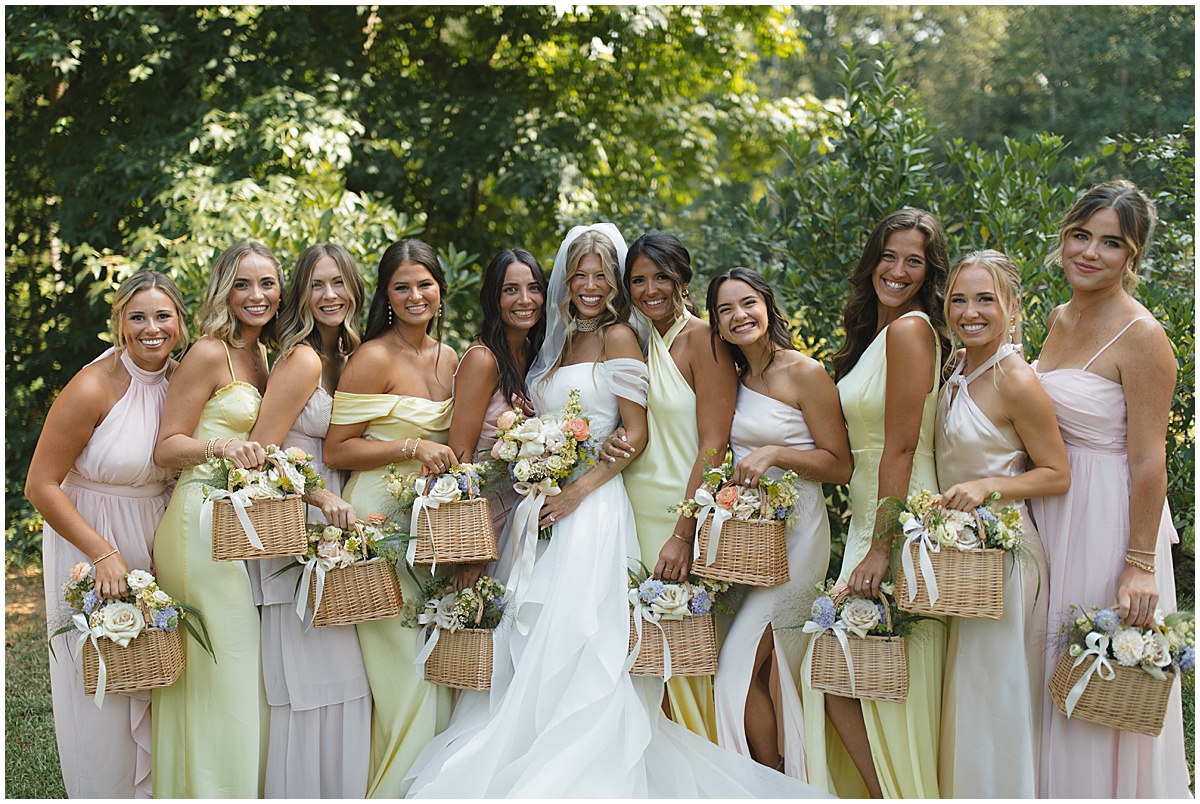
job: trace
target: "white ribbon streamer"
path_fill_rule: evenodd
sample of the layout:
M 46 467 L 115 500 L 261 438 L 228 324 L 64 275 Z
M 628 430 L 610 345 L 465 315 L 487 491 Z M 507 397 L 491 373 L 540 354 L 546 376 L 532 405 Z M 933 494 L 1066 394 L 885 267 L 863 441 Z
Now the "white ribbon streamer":
M 672 676 L 672 664 L 667 636 L 661 624 L 661 615 L 653 611 L 648 607 L 643 605 L 638 597 L 636 589 L 631 589 L 629 597 L 634 607 L 633 620 L 635 625 L 636 641 L 633 649 L 627 658 L 624 670 L 628 672 L 636 661 L 640 653 L 642 641 L 642 620 L 652 623 L 659 629 L 663 641 L 664 671 L 663 679 L 667 682 Z
M 245 510 L 253 505 L 250 488 L 245 488 L 234 492 L 230 492 L 223 489 L 214 489 L 209 492 L 201 507 L 200 524 L 201 533 L 211 534 L 212 509 L 215 501 L 219 499 L 229 499 L 233 506 L 237 517 L 252 546 L 262 552 L 265 548 Z
M 1094 662 L 1072 688 L 1066 697 L 1064 705 L 1066 716 L 1070 718 L 1077 702 L 1083 694 L 1092 676 L 1098 673 L 1103 680 L 1110 680 L 1116 676 L 1115 670 L 1107 658 L 1107 653 L 1110 640 L 1106 635 L 1093 631 L 1088 634 L 1085 639 L 1087 649 L 1077 658 L 1071 668 L 1077 667 L 1089 656 L 1095 656 Z
M 76 653 L 81 656 L 84 645 L 89 638 L 96 652 L 98 664 L 97 689 L 94 698 L 94 702 L 98 709 L 102 709 L 106 689 L 107 671 L 105 662 L 98 646 L 96 631 L 90 627 L 86 615 L 79 613 L 73 615 L 72 620 L 77 630 L 81 631 L 77 644 Z
M 903 528 L 907 541 L 902 552 L 902 567 L 908 587 L 909 602 L 913 601 L 918 593 L 914 567 L 909 544 L 914 543 L 918 544 L 921 573 L 928 591 L 930 604 L 935 604 L 939 596 L 938 586 L 929 552 L 940 553 L 940 544 L 930 531 L 924 528 L 919 519 L 915 518 L 906 522 Z
M 704 565 L 712 565 L 717 555 L 720 534 L 723 523 L 732 518 L 732 512 L 718 505 L 714 497 L 705 489 L 701 487 L 697 490 L 694 498 L 695 502 L 701 506 L 696 515 L 697 522 L 694 552 L 694 560 L 699 559 L 699 537 L 702 526 L 710 513 L 713 517 Z
M 433 479 L 422 477 L 417 480 L 415 484 L 417 495 L 413 501 L 410 531 L 413 537 L 409 543 L 406 554 L 406 559 L 410 567 L 414 565 L 417 546 L 418 526 L 421 511 L 426 511 L 426 520 L 433 557 L 430 569 L 430 574 L 435 575 L 437 566 L 436 549 L 431 518 L 427 510 L 439 508 L 442 503 L 448 503 L 456 501 L 461 498 L 460 493 L 456 482 L 451 492 L 439 493 L 431 489 L 430 494 L 423 494 L 426 487 Z M 436 482 L 432 486 L 436 488 Z
M 857 697 L 855 677 L 853 662 L 847 640 L 846 626 L 839 620 L 826 629 L 811 620 L 805 623 L 802 632 L 813 634 L 804 659 L 802 672 L 806 683 L 811 689 L 812 685 L 811 672 L 812 657 L 817 639 L 821 634 L 827 631 L 832 632 L 839 642 L 846 664 L 850 681 L 851 697 Z
M 419 650 L 414 662 L 419 678 L 425 679 L 425 666 L 428 659 L 438 642 L 441 629 L 435 625 L 419 628 L 418 639 Z M 426 635 L 427 630 L 433 632 L 427 639 Z
M 531 580 L 536 556 L 540 513 L 546 497 L 558 495 L 561 490 L 546 478 L 537 483 L 517 482 L 513 487 L 523 499 L 515 507 L 513 514 L 512 544 L 514 557 L 509 585 L 504 598 L 504 610 L 514 612 L 516 627 L 520 634 L 525 635 L 529 633 L 530 624 L 521 619 L 521 606 Z
M 312 575 L 316 573 L 316 583 L 314 595 L 313 615 L 314 620 L 322 600 L 326 572 L 330 567 L 326 567 L 326 562 L 319 558 L 305 561 L 302 557 L 299 561 L 304 565 L 297 597 L 296 613 L 302 621 L 307 606 L 308 592 Z

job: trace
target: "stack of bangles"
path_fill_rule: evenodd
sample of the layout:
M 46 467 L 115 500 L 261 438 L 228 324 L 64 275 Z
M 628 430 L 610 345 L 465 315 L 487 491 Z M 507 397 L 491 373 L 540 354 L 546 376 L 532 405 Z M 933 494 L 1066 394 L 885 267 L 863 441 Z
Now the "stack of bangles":
M 402 447 L 401 454 L 401 458 L 406 461 L 416 457 L 416 452 L 420 442 L 422 439 L 418 437 L 412 445 L 410 452 L 409 442 L 414 439 L 406 438 Z
M 1139 560 L 1128 554 L 1133 553 L 1154 557 L 1156 553 L 1149 551 L 1144 551 L 1129 548 L 1124 560 L 1126 564 L 1136 567 L 1152 574 L 1156 571 L 1155 563 Z
M 210 461 L 217 457 L 216 442 L 224 440 L 224 442 L 220 447 L 220 452 L 219 457 L 226 458 L 226 450 L 228 446 L 234 439 L 230 438 L 223 439 L 217 438 L 212 438 L 207 441 L 205 449 L 205 460 Z

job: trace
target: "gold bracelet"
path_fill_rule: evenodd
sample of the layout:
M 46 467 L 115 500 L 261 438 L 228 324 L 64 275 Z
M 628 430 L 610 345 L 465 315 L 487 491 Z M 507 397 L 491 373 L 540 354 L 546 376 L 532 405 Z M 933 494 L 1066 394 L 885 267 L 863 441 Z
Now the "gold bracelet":
M 411 459 L 410 448 L 410 443 L 412 440 L 412 438 L 406 438 L 403 445 L 402 450 L 402 459 L 406 461 Z
M 414 459 L 417 458 L 417 451 L 419 447 L 420 441 L 423 439 L 419 438 L 416 438 L 412 448 L 412 451 L 410 455 L 410 459 Z
M 672 537 L 679 539 L 691 547 L 694 543 L 685 538 L 678 533 L 672 532 Z
M 226 456 L 226 452 L 230 443 L 237 439 L 231 438 L 226 438 L 220 448 L 220 457 L 225 460 Z M 214 448 L 214 455 L 216 451 Z
M 1126 553 L 1133 553 L 1152 556 L 1156 556 L 1156 553 L 1153 551 L 1146 551 L 1129 548 Z
M 1135 559 L 1128 555 L 1125 555 L 1125 563 L 1148 572 L 1152 574 L 1156 572 L 1156 568 L 1154 564 L 1145 562 Z
M 205 447 L 204 458 L 206 462 L 212 460 L 214 457 L 214 453 L 213 449 L 214 445 L 217 440 L 216 437 L 208 440 Z
M 93 565 L 97 564 L 101 561 L 119 552 L 119 549 L 115 548 L 93 560 Z

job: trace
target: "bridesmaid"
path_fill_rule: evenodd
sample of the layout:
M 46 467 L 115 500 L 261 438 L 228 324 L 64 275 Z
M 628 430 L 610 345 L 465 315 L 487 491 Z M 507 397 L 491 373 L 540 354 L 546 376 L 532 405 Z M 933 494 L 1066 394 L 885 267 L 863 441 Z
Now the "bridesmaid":
M 793 601 L 805 595 L 824 579 L 829 560 L 830 530 L 821 483 L 848 483 L 852 469 L 850 448 L 836 387 L 820 363 L 795 350 L 771 288 L 756 272 L 738 266 L 715 278 L 708 288 L 707 308 L 717 334 L 729 344 L 741 378 L 731 433 L 736 482 L 757 488 L 760 477 L 777 478 L 789 468 L 799 475 L 796 517 L 786 539 L 790 580 L 781 586 L 750 588 L 722 645 L 715 683 L 717 718 L 720 744 L 801 780 L 806 780 L 803 715 L 796 680 L 802 656 L 803 640 L 782 638 L 772 627 Z
M 362 519 L 375 511 L 398 517 L 400 508 L 386 490 L 386 471 L 391 463 L 402 473 L 438 474 L 458 462 L 446 442 L 453 412 L 452 383 L 458 360 L 453 350 L 440 342 L 447 284 L 433 248 L 417 239 L 396 242 L 385 251 L 378 268 L 377 289 L 370 308 L 364 342 L 347 363 L 335 394 L 331 424 L 325 446 L 325 462 L 332 468 L 353 470 L 343 494 Z M 416 674 L 417 630 L 403 627 L 399 618 L 357 625 L 375 708 L 372 724 L 369 797 L 398 798 L 402 779 L 423 746 L 448 723 L 451 706 L 450 689 L 425 682 Z M 418 600 L 419 590 L 405 569 L 398 572 L 405 600 Z M 426 580 L 429 574 L 418 567 L 417 576 Z M 437 318 L 437 338 L 430 336 Z
M 453 390 L 454 406 L 447 444 L 460 459 L 475 462 L 490 461 L 498 417 L 507 410 L 520 409 L 533 416 L 525 375 L 545 336 L 544 308 L 546 291 L 545 273 L 536 258 L 525 249 L 504 249 L 495 256 L 484 271 L 479 298 L 484 320 L 480 332 L 464 353 L 455 374 Z M 498 540 L 500 559 L 490 573 L 506 576 L 512 560 L 507 553 L 506 522 L 518 496 L 509 482 L 500 488 L 487 490 L 492 510 L 493 528 Z M 458 565 L 455 580 L 459 589 L 471 587 L 484 572 L 487 564 Z
M 845 584 L 853 595 L 876 596 L 890 569 L 892 550 L 878 506 L 881 500 L 937 487 L 933 450 L 934 420 L 942 363 L 948 347 L 944 332 L 942 297 L 948 262 L 944 233 L 938 221 L 926 211 L 909 208 L 890 213 L 875 227 L 849 280 L 850 292 L 842 319 L 847 342 L 832 360 L 855 465 L 850 484 L 852 515 L 838 584 Z M 910 677 L 908 697 L 904 703 L 881 702 L 824 695 L 824 705 L 840 741 L 830 736 L 831 758 L 817 748 L 808 750 L 809 781 L 844 796 L 938 798 L 937 757 L 946 633 L 944 621 L 920 623 L 908 645 Z M 806 745 L 824 746 L 826 738 L 819 695 L 806 719 Z M 861 781 L 848 769 L 843 744 Z M 810 695 L 803 697 L 806 713 L 810 711 Z
M 124 280 L 114 296 L 111 317 L 114 346 L 78 372 L 57 396 L 48 414 L 28 470 L 24 494 L 44 518 L 43 561 L 48 626 L 55 631 L 70 617 L 61 592 L 76 563 L 94 564 L 97 596 L 112 598 L 128 593 L 124 575 L 134 569 L 153 571 L 151 557 L 154 532 L 169 499 L 168 483 L 174 474 L 153 463 L 154 446 L 169 378 L 178 364 L 169 355 L 178 346 L 188 346 L 183 299 L 170 277 L 155 271 L 141 271 Z M 150 694 L 107 695 L 101 710 L 83 690 L 81 665 L 75 651 L 77 636 L 70 632 L 55 638 L 50 673 L 58 752 L 66 793 L 71 798 L 149 798 L 152 794 L 150 774 Z
M 956 354 L 956 368 L 939 395 L 935 449 L 938 478 L 945 506 L 969 513 L 994 493 L 1001 494 L 996 506 L 1014 506 L 1021 512 L 1023 532 L 1019 556 L 1004 557 L 1004 613 L 1000 620 L 951 617 L 942 705 L 939 783 L 942 796 L 953 798 L 1036 798 L 1038 746 L 1041 725 L 1043 658 L 1046 644 L 1045 615 L 1049 586 L 1046 560 L 1041 540 L 1028 514 L 1024 499 L 1061 494 L 1071 485 L 1067 457 L 1050 400 L 1015 344 L 1020 295 L 1020 270 L 1005 254 L 989 249 L 966 254 L 955 263 L 948 276 L 945 315 L 952 332 L 965 347 Z
M 211 534 L 199 531 L 206 455 L 226 456 L 238 468 L 260 467 L 266 456 L 262 444 L 247 438 L 256 421 L 268 374 L 266 343 L 273 342 L 282 281 L 279 263 L 270 250 L 256 242 L 240 242 L 222 252 L 213 268 L 200 313 L 201 337 L 183 359 L 168 390 L 154 458 L 160 466 L 184 470 L 156 536 L 153 555 L 161 587 L 200 610 L 206 620 L 216 660 L 185 639 L 187 669 L 172 686 L 153 690 L 153 774 L 156 796 L 169 798 L 262 797 L 268 713 L 262 678 L 259 617 L 244 563 L 211 560 Z
M 670 581 L 685 580 L 691 562 L 697 523 L 691 517 L 672 515 L 667 508 L 694 495 L 706 464 L 720 464 L 727 449 L 737 384 L 733 361 L 725 343 L 713 343 L 710 327 L 689 311 L 688 287 L 693 275 L 690 253 L 674 235 L 653 230 L 636 239 L 628 249 L 622 283 L 632 306 L 650 321 L 646 360 L 649 377 L 647 416 L 649 436 L 645 452 L 635 457 L 622 475 L 635 516 L 642 561 L 655 577 Z M 692 731 L 716 743 L 717 735 L 711 676 L 674 677 L 666 683 L 668 715 Z M 635 452 L 620 428 L 606 441 L 605 452 L 610 459 L 626 459 Z
M 266 798 L 361 798 L 365 794 L 369 761 L 371 695 L 356 630 L 346 626 L 312 628 L 310 608 L 303 621 L 295 614 L 299 569 L 281 572 L 293 560 L 278 558 L 246 562 L 257 603 L 261 606 L 263 674 L 271 714 L 265 788 Z M 311 492 L 307 520 L 349 529 L 355 518 L 353 508 L 339 497 L 343 474 L 324 466 L 323 443 L 330 421 L 334 390 L 347 358 L 362 340 L 357 316 L 364 303 L 364 282 L 350 254 L 338 244 L 319 244 L 306 249 L 299 257 L 279 315 L 280 356 L 270 374 L 259 417 L 249 437 L 263 444 L 297 447 L 311 455 L 327 487 Z
M 1171 546 L 1177 539 L 1165 500 L 1167 481 L 1165 443 L 1177 368 L 1170 341 L 1148 310 L 1130 295 L 1156 219 L 1153 203 L 1131 182 L 1121 180 L 1098 185 L 1083 194 L 1062 220 L 1057 245 L 1046 264 L 1060 264 L 1073 293 L 1070 300 L 1050 313 L 1048 335 L 1035 368 L 1053 403 L 1066 448 L 1073 483 L 1065 495 L 1033 500 L 1031 510 L 1042 534 L 1051 567 L 1048 631 L 1056 635 L 1070 616 L 1069 605 L 1113 605 L 1128 625 L 1148 625 L 1157 609 L 1167 613 L 1177 609 Z M 1180 688 L 1177 678 L 1170 694 L 1164 729 L 1157 739 L 1063 717 L 1044 693 L 1039 792 L 1040 797 L 1139 798 L 1191 796 L 1183 738 Z M 1045 658 L 1046 682 L 1060 658 L 1063 646 L 1056 640 Z

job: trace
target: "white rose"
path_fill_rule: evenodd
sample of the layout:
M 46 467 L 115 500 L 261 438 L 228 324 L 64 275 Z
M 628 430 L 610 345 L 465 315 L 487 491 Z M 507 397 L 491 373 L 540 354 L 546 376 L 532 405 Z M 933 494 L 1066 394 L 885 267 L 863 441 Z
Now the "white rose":
M 461 497 L 461 491 L 458 484 L 457 478 L 449 474 L 445 474 L 438 477 L 429 493 L 429 497 L 436 500 L 441 503 L 456 501 Z
M 104 607 L 103 616 L 97 625 L 98 635 L 107 637 L 124 648 L 145 629 L 145 619 L 140 609 L 132 604 L 120 602 L 111 602 Z
M 880 621 L 879 610 L 873 601 L 863 598 L 854 598 L 849 601 L 842 610 L 841 620 L 848 629 L 860 637 L 865 637 L 871 629 L 875 627 Z
M 972 550 L 981 546 L 980 540 L 978 536 L 972 528 L 964 528 L 958 531 L 954 547 L 963 552 Z
M 760 511 L 761 499 L 758 489 L 742 488 L 734 501 L 731 510 L 733 517 L 739 520 L 748 520 L 756 517 Z
M 663 619 L 676 620 L 682 620 L 689 612 L 690 596 L 683 586 L 676 584 L 666 584 L 662 593 L 650 603 L 649 608 L 654 612 L 660 614 Z
M 322 531 L 321 537 L 323 541 L 337 541 L 342 535 L 342 530 L 336 526 L 328 525 Z
M 566 440 L 561 430 L 556 427 L 546 428 L 543 432 L 543 443 L 547 452 L 555 452 L 565 445 Z
M 500 448 L 500 459 L 507 462 L 511 462 L 517 459 L 519 451 L 519 447 L 516 443 L 509 441 L 505 441 Z
M 1150 632 L 1143 636 L 1144 650 L 1143 662 L 1147 662 L 1161 668 L 1168 666 L 1171 662 L 1170 645 L 1167 637 L 1161 634 Z
M 149 597 L 149 604 L 155 608 L 160 609 L 173 604 L 173 600 L 170 595 L 160 589 L 153 592 Z
M 1145 653 L 1145 644 L 1139 631 L 1129 628 L 1122 628 L 1113 636 L 1111 644 L 1114 656 L 1122 666 L 1137 666 L 1141 661 Z
M 523 482 L 528 481 L 532 473 L 532 466 L 529 460 L 523 458 L 517 462 L 513 468 L 513 473 L 517 480 Z
M 917 518 L 912 512 L 906 511 L 902 511 L 898 516 L 898 522 L 902 527 Z
M 155 582 L 155 577 L 150 573 L 141 569 L 136 569 L 129 572 L 126 579 L 128 585 L 131 590 L 136 593 L 145 589 Z
M 556 474 L 562 472 L 567 469 L 567 462 L 561 455 L 551 455 L 546 462 L 546 468 L 551 472 Z
M 460 626 L 458 619 L 454 612 L 455 602 L 455 595 L 452 593 L 447 595 L 437 602 L 437 606 L 434 615 L 434 622 L 437 627 L 453 632 L 457 631 Z
M 513 436 L 520 444 L 518 457 L 535 457 L 544 453 L 544 440 L 542 423 L 539 418 L 533 417 L 520 424 L 513 432 Z
M 338 541 L 324 541 L 317 547 L 317 556 L 322 562 L 326 570 L 345 567 L 353 563 L 353 557 L 343 544 Z

